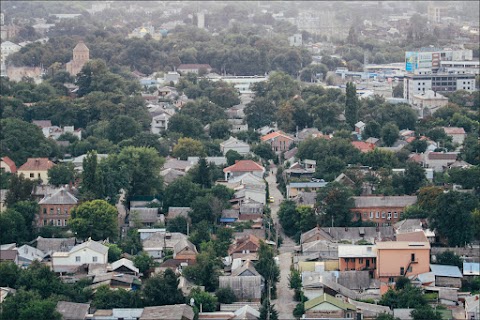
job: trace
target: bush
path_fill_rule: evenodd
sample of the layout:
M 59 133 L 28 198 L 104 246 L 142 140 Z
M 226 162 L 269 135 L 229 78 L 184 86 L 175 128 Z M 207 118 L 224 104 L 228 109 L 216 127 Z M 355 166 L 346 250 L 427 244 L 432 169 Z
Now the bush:
M 233 303 L 237 301 L 237 299 L 235 295 L 233 290 L 229 287 L 225 288 L 219 288 L 215 293 L 219 303 L 228 304 L 229 304 Z

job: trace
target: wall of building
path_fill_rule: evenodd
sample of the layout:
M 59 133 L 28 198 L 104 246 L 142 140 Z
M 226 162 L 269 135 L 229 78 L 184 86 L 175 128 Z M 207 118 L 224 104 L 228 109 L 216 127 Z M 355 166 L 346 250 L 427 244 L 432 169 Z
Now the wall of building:
M 42 227 L 47 225 L 60 226 L 67 226 L 67 222 L 70 217 L 72 208 L 75 206 L 73 205 L 52 205 L 49 204 L 45 205 L 40 205 L 40 210 L 38 214 L 37 221 L 37 226 Z
M 107 253 L 103 254 L 92 250 L 88 248 L 77 251 L 64 256 L 52 256 L 52 262 L 54 266 L 60 266 L 64 265 L 73 266 L 79 266 L 85 264 L 106 264 L 108 261 L 107 257 Z M 76 257 L 80 257 L 80 261 L 77 261 Z M 94 257 L 96 257 L 98 261 L 94 262 Z
M 405 272 L 408 275 L 414 275 L 429 272 L 430 270 L 430 252 L 429 248 L 417 248 L 413 247 L 408 249 L 385 249 L 377 248 L 377 266 L 376 277 L 383 281 L 387 282 L 389 277 L 396 277 L 400 276 L 400 268 L 403 267 Z M 407 268 L 411 261 L 411 255 L 415 254 L 415 262 L 411 264 L 411 271 L 407 271 Z
M 25 177 L 26 178 L 34 180 L 35 179 L 41 179 L 43 184 L 48 184 L 48 171 L 41 171 L 35 170 L 31 171 L 27 170 L 19 170 L 18 173 L 19 175 L 23 173 Z

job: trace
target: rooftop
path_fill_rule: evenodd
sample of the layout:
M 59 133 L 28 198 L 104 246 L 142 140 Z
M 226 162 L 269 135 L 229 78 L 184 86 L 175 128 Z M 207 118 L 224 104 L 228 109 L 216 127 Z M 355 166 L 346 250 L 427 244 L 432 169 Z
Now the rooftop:
M 432 272 L 435 276 L 462 278 L 463 277 L 461 272 L 459 268 L 457 266 L 445 265 L 432 264 L 431 263 L 430 268 Z
M 51 195 L 45 195 L 45 197 L 39 201 L 40 206 L 41 205 L 49 204 L 58 205 L 75 205 L 78 203 L 78 199 L 69 192 L 64 188 L 61 188 Z
M 399 241 L 385 241 L 381 242 L 377 242 L 376 244 L 377 246 L 377 250 L 390 249 L 400 249 L 398 250 L 407 249 L 430 249 L 430 244 L 427 242 L 419 242 Z
M 240 160 L 235 163 L 235 164 L 224 169 L 223 168 L 223 172 L 241 172 L 260 171 L 265 171 L 264 167 L 257 163 L 252 160 Z
M 54 163 L 47 158 L 28 158 L 26 163 L 25 163 L 17 170 L 20 171 L 46 171 L 53 167 Z
M 376 257 L 376 247 L 373 245 L 339 245 L 338 248 L 338 256 L 339 258 L 346 257 L 357 257 L 361 258 L 366 257 Z
M 358 208 L 381 207 L 404 207 L 415 204 L 417 201 L 417 196 L 358 196 L 353 198 L 355 202 L 355 207 Z

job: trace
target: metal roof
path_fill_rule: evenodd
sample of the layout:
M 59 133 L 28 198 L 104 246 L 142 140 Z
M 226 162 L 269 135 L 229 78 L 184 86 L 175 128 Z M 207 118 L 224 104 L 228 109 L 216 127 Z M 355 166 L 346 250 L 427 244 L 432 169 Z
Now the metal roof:
M 435 274 L 435 276 L 449 277 L 458 278 L 463 278 L 462 274 L 457 266 L 431 264 L 430 267 L 431 271 Z

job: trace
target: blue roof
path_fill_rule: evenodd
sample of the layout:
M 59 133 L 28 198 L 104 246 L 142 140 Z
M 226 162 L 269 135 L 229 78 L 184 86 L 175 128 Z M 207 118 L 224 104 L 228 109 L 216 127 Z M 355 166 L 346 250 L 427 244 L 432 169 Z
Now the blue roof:
M 305 187 L 313 188 L 324 187 L 329 183 L 327 182 L 292 182 L 291 184 L 290 182 L 290 187 L 301 188 L 307 188 Z
M 435 276 L 451 277 L 458 278 L 463 278 L 462 274 L 457 266 L 443 265 L 439 265 L 431 264 L 430 267 L 431 271 L 433 272 Z
M 464 262 L 463 265 L 463 274 L 466 275 L 480 275 L 480 263 L 470 263 Z
M 238 219 L 234 218 L 220 218 L 220 222 L 224 222 L 226 223 L 230 222 L 234 222 Z

